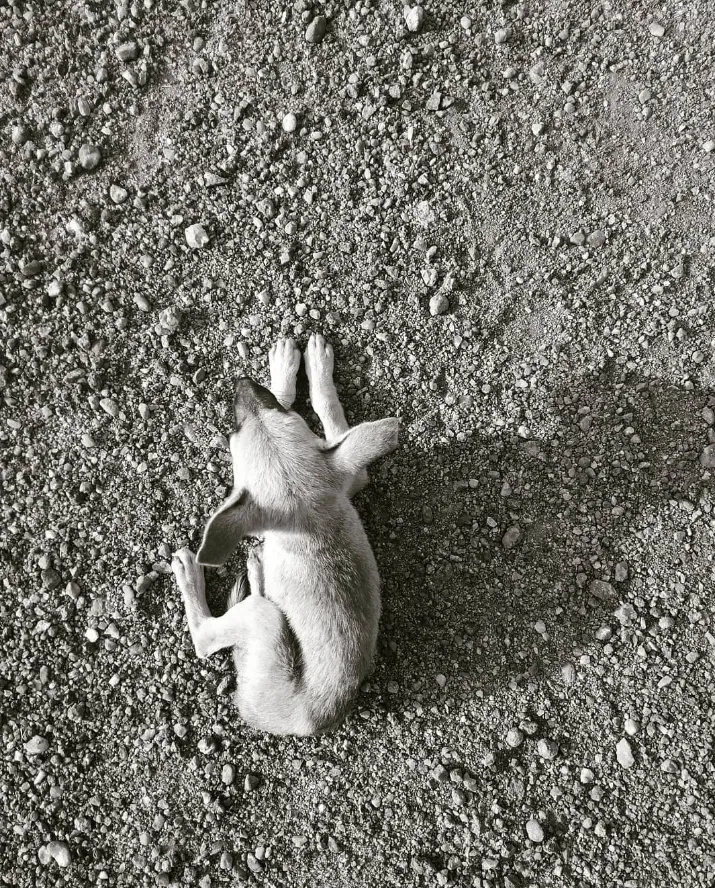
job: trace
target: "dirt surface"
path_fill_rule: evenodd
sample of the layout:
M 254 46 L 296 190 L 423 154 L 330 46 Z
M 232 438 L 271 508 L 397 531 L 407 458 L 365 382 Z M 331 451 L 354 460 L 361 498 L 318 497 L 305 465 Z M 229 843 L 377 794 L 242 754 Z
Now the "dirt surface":
M 406 15 L 398 2 L 71 2 L 3 0 L 0 4 L 0 356 L 2 473 L 0 723 L 3 815 L 0 885 L 25 886 L 539 886 L 710 886 L 715 878 L 713 739 L 715 380 L 714 346 L 715 8 L 712 3 L 435 3 Z M 282 334 L 304 343 L 319 330 L 335 345 L 339 389 L 350 422 L 399 415 L 402 447 L 372 470 L 372 485 L 357 499 L 383 576 L 383 615 L 377 665 L 346 724 L 333 734 L 306 740 L 263 737 L 243 726 L 231 704 L 232 670 L 228 651 L 202 663 L 193 652 L 168 560 L 178 546 L 198 547 L 203 524 L 231 484 L 228 442 L 232 379 L 245 374 L 266 381 L 268 348 Z M 241 557 L 208 578 L 212 604 L 221 609 Z

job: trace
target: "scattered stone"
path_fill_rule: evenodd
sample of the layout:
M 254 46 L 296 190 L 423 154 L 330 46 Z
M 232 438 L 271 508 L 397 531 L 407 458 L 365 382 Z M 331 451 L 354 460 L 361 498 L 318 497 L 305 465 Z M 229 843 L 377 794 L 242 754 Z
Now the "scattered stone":
M 561 665 L 562 682 L 567 686 L 572 686 L 576 680 L 576 670 L 572 662 L 567 662 Z
M 526 831 L 529 839 L 535 843 L 541 843 L 544 839 L 544 834 L 543 829 L 539 822 L 533 818 L 526 822 Z
M 209 242 L 209 237 L 203 225 L 196 223 L 189 226 L 185 229 L 185 236 L 187 244 L 193 249 L 203 249 Z
M 606 239 L 606 235 L 604 231 L 600 230 L 597 230 L 590 233 L 587 238 L 587 242 L 590 247 L 598 248 L 604 244 Z
M 499 29 L 494 32 L 494 38 L 495 44 L 499 45 L 503 44 L 507 41 L 509 37 L 509 33 L 508 29 Z
M 629 568 L 628 567 L 628 562 L 622 561 L 615 565 L 614 574 L 615 580 L 618 582 L 623 582 L 628 579 Z
M 624 727 L 625 731 L 628 735 L 633 736 L 637 734 L 640 728 L 638 721 L 632 718 L 628 718 L 625 722 Z
M 39 735 L 35 735 L 25 743 L 24 748 L 28 755 L 39 755 L 45 753 L 49 748 L 49 743 L 47 739 Z
M 60 841 L 52 841 L 46 846 L 48 852 L 58 865 L 63 868 L 67 867 L 71 862 L 71 856 L 69 847 L 66 842 Z
M 548 739 L 540 739 L 537 744 L 537 751 L 541 758 L 550 761 L 555 759 L 558 755 L 559 745 L 555 741 Z
M 616 591 L 610 583 L 599 579 L 593 579 L 589 586 L 589 593 L 594 597 L 602 601 L 607 601 L 616 597 Z
M 522 744 L 524 737 L 523 732 L 515 727 L 511 727 L 508 731 L 505 739 L 508 746 L 512 748 L 517 748 Z
M 436 292 L 430 299 L 429 307 L 430 315 L 434 317 L 444 314 L 449 311 L 450 307 L 449 300 L 445 294 L 441 292 Z
M 119 413 L 119 408 L 116 402 L 112 398 L 106 397 L 101 399 L 99 403 L 101 408 L 110 416 L 113 418 L 117 417 Z
M 114 184 L 110 185 L 110 199 L 116 204 L 121 204 L 125 202 L 128 196 L 128 192 L 124 187 Z
M 258 789 L 260 785 L 261 781 L 260 777 L 252 773 L 248 773 L 245 778 L 244 783 L 244 790 L 247 792 L 252 792 Z
M 139 52 L 138 44 L 134 40 L 121 43 L 115 50 L 117 58 L 124 63 L 136 60 Z
M 708 140 L 703 143 L 703 150 L 707 153 L 712 153 L 715 149 L 715 140 Z
M 327 21 L 325 16 L 321 15 L 317 15 L 311 21 L 305 33 L 305 41 L 312 44 L 320 43 L 323 39 L 326 32 Z
M 233 783 L 235 776 L 235 769 L 233 765 L 227 763 L 223 765 L 221 775 L 221 779 L 224 784 L 229 785 Z
M 630 744 L 624 737 L 617 743 L 616 750 L 616 754 L 617 760 L 621 767 L 625 769 L 631 768 L 635 763 Z
M 404 13 L 405 23 L 408 31 L 415 33 L 419 31 L 424 21 L 424 10 L 422 6 L 417 5 L 412 7 L 408 7 L 404 9 Z
M 289 112 L 284 115 L 282 119 L 281 125 L 284 132 L 288 133 L 292 133 L 296 130 L 297 126 L 297 119 L 295 114 Z
M 502 544 L 504 548 L 508 550 L 514 548 L 521 538 L 521 531 L 519 527 L 514 524 L 507 529 L 502 538 Z
M 655 37 L 660 38 L 664 36 L 665 31 L 664 27 L 660 24 L 656 22 L 651 22 L 649 26 L 649 30 L 651 35 Z
M 86 171 L 94 170 L 98 165 L 101 159 L 101 151 L 96 145 L 85 143 L 80 147 L 78 156 L 80 166 Z
M 715 469 L 715 444 L 708 444 L 701 453 L 699 459 L 701 466 L 707 469 Z

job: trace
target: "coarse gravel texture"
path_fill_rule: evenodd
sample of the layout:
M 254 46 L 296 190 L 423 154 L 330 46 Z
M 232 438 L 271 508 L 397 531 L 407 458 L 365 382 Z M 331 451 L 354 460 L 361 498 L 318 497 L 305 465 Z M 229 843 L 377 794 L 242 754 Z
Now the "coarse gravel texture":
M 0 441 L 2 452 L 0 728 L 2 732 L 0 886 L 481 886 L 491 888 L 710 886 L 715 878 L 713 803 L 715 348 L 715 6 L 714 2 L 442 2 L 404 10 L 399 2 L 4 1 L 0 3 Z M 232 668 L 228 651 L 202 663 L 194 656 L 168 560 L 177 547 L 198 544 L 204 521 L 230 486 L 230 395 L 238 374 L 266 381 L 268 348 L 282 334 L 304 343 L 319 330 L 335 345 L 337 382 L 350 422 L 398 414 L 402 447 L 371 470 L 372 484 L 357 500 L 383 576 L 383 615 L 377 663 L 345 726 L 321 738 L 279 739 L 251 733 L 231 706 Z M 221 608 L 243 554 L 209 574 L 210 602 Z

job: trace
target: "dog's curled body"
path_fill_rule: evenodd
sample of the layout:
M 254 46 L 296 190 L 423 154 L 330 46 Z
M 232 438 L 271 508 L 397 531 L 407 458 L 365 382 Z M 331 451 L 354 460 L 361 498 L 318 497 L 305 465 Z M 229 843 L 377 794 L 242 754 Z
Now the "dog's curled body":
M 375 650 L 380 612 L 379 576 L 374 556 L 350 496 L 367 482 L 365 466 L 397 446 L 397 419 L 388 419 L 348 428 L 332 380 L 332 350 L 320 336 L 312 336 L 305 356 L 311 399 L 327 434 L 325 442 L 311 433 L 303 419 L 289 409 L 295 395 L 295 376 L 300 358 L 292 340 L 280 340 L 271 352 L 271 392 L 249 380 L 238 381 L 235 406 L 238 430 L 230 439 L 234 471 L 234 491 L 208 522 L 197 558 L 188 549 L 178 552 L 172 565 L 184 598 L 189 627 L 197 654 L 204 657 L 223 647 L 233 646 L 237 675 L 236 702 L 243 718 L 255 728 L 278 734 L 314 734 L 341 722 L 371 665 Z M 222 565 L 244 536 L 262 536 L 263 543 L 247 561 L 247 579 L 251 594 L 232 604 L 222 617 L 213 617 L 206 604 L 201 564 Z

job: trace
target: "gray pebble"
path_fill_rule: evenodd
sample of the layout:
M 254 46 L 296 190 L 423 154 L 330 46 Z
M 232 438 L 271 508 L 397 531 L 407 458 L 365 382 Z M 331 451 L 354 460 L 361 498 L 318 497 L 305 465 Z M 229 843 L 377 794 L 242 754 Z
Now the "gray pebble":
M 544 839 L 544 832 L 539 822 L 533 818 L 526 822 L 526 831 L 529 839 L 535 843 L 541 843 Z
M 133 61 L 137 59 L 139 51 L 136 41 L 131 40 L 123 43 L 118 46 L 115 51 L 118 59 L 123 62 Z
M 203 225 L 196 223 L 189 226 L 185 229 L 185 238 L 188 245 L 193 249 L 200 249 L 206 246 L 209 242 L 209 237 Z
M 23 745 L 28 755 L 39 755 L 45 753 L 49 748 L 49 743 L 47 739 L 39 735 L 35 735 Z
M 515 525 L 508 527 L 502 538 L 502 544 L 504 548 L 508 550 L 515 547 L 521 538 L 521 532 L 519 527 Z
M 110 185 L 110 197 L 113 202 L 120 205 L 126 201 L 128 194 L 127 190 L 121 186 L 114 184 Z
M 617 743 L 616 750 L 616 755 L 618 763 L 625 769 L 628 769 L 632 767 L 634 763 L 634 759 L 630 744 L 624 737 Z
M 94 170 L 98 165 L 101 159 L 101 151 L 96 145 L 85 143 L 79 148 L 79 165 L 86 171 Z
M 282 119 L 281 125 L 284 132 L 288 133 L 292 133 L 296 130 L 297 126 L 297 119 L 295 114 L 289 112 L 284 115 Z
M 320 43 L 323 39 L 326 31 L 326 18 L 322 15 L 316 15 L 310 23 L 305 33 L 305 38 L 306 42 L 314 44 Z
M 66 842 L 60 841 L 52 841 L 46 846 L 48 852 L 58 865 L 63 868 L 68 866 L 71 862 L 71 856 L 69 847 Z
M 450 307 L 449 299 L 442 293 L 438 292 L 431 297 L 429 305 L 430 314 L 434 317 L 446 313 Z
M 424 10 L 421 6 L 417 5 L 412 7 L 408 7 L 404 9 L 404 13 L 405 23 L 408 30 L 409 31 L 414 33 L 419 31 L 423 23 L 424 17 Z

